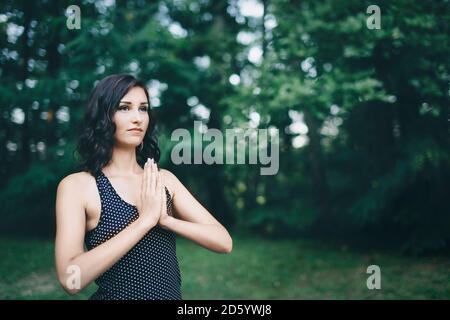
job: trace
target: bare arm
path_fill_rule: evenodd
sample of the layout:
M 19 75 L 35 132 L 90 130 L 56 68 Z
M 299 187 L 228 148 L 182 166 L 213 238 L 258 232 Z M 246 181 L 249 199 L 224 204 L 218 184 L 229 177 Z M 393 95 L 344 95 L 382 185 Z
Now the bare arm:
M 79 292 L 111 267 L 122 257 L 138 243 L 148 231 L 156 225 L 159 218 L 160 207 L 157 209 L 158 215 L 156 217 L 156 210 L 149 211 L 148 207 L 140 207 L 138 212 L 145 212 L 140 217 L 125 228 L 118 234 L 91 250 L 86 252 L 84 250 L 84 240 L 86 223 L 85 218 L 85 210 L 82 197 L 78 191 L 80 187 L 79 181 L 74 176 L 68 176 L 59 183 L 57 191 L 56 208 L 56 224 L 55 255 L 56 269 L 59 281 L 62 287 L 70 294 L 74 294 Z M 68 284 L 68 280 L 71 275 L 72 266 L 79 270 L 81 275 L 79 287 L 73 288 Z M 144 183 L 142 183 L 142 190 L 147 190 Z M 152 186 L 153 191 L 157 190 L 154 183 Z M 145 192 L 141 194 L 141 200 L 146 200 L 142 197 Z M 144 174 L 144 180 L 149 181 Z M 147 203 L 156 203 L 153 201 L 147 201 Z M 150 181 L 147 186 L 150 188 Z
M 218 253 L 230 253 L 232 250 L 232 238 L 226 229 L 204 208 L 172 173 L 166 170 L 162 169 L 163 176 L 163 180 L 173 191 L 173 204 L 174 214 L 177 218 L 168 215 L 164 219 L 160 219 L 161 226 L 174 232 L 200 245 L 205 248 Z

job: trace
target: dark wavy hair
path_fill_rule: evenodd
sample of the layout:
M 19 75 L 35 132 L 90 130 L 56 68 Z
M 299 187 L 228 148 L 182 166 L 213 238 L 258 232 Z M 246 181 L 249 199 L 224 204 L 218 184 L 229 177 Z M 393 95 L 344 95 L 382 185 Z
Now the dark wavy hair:
M 141 87 L 145 93 L 149 103 L 149 95 L 146 87 L 144 83 L 130 75 L 124 74 L 115 74 L 102 79 L 91 92 L 80 130 L 79 139 L 75 150 L 81 156 L 81 160 L 77 167 L 78 170 L 86 171 L 95 176 L 99 174 L 102 168 L 111 161 L 113 147 L 115 142 L 114 137 L 116 126 L 112 119 L 119 105 L 120 100 L 132 87 Z M 138 164 L 143 167 L 147 158 L 153 158 L 157 163 L 160 158 L 160 151 L 156 136 L 156 122 L 149 107 L 149 124 L 143 140 L 142 151 L 139 145 L 136 149 L 136 156 Z

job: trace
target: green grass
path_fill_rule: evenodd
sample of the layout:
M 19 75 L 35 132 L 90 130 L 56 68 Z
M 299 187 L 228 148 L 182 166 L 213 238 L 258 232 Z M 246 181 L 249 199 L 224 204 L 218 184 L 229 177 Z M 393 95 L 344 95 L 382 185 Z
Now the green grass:
M 239 237 L 234 236 L 234 251 L 230 254 L 216 254 L 182 238 L 178 238 L 177 249 L 182 277 L 182 290 L 184 299 L 450 299 L 450 259 L 442 257 L 414 258 L 400 257 L 380 252 L 353 252 L 343 248 L 338 248 L 304 240 L 273 240 Z M 76 296 L 68 296 L 60 287 L 56 279 L 54 267 L 54 249 L 52 241 L 0 239 L 0 299 L 86 299 L 96 290 L 95 285 L 91 285 Z M 381 290 L 368 290 L 366 286 L 367 275 L 366 270 L 371 263 L 381 267 Z

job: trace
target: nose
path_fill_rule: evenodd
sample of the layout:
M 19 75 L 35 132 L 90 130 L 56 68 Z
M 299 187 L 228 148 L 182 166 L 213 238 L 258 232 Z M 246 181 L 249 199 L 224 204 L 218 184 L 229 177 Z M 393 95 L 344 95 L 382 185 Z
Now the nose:
M 142 116 L 139 111 L 139 110 L 135 111 L 134 110 L 132 117 L 133 122 L 136 122 L 141 123 L 142 121 Z

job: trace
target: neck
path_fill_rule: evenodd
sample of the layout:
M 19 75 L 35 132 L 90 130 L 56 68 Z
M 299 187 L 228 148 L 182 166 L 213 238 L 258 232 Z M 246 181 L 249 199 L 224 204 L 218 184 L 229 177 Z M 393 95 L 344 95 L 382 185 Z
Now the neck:
M 136 158 L 135 146 L 131 147 L 129 146 L 125 147 L 121 147 L 115 146 L 112 153 L 112 157 L 109 163 L 105 166 L 103 171 L 110 174 L 118 176 L 128 176 L 142 173 L 143 169 L 138 165 Z

